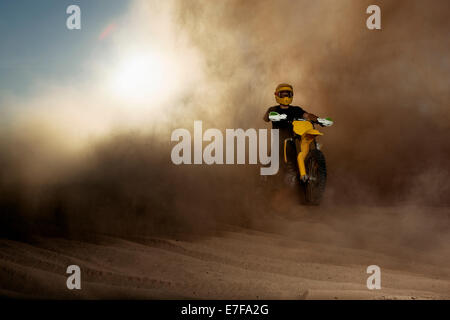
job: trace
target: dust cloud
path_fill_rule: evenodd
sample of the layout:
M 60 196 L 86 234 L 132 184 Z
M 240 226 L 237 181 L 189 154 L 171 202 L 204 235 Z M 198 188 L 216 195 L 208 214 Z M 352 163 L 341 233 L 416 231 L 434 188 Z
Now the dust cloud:
M 261 221 L 285 209 L 286 196 L 269 194 L 255 166 L 174 166 L 170 160 L 170 134 L 173 129 L 183 127 L 192 130 L 193 120 L 203 120 L 205 128 L 266 128 L 261 116 L 274 103 L 273 90 L 279 82 L 292 83 L 295 92 L 294 103 L 315 114 L 333 118 L 335 126 L 323 129 L 323 150 L 327 159 L 329 178 L 323 208 L 305 208 L 293 204 L 286 211 L 307 215 L 311 212 L 340 231 L 340 238 L 350 230 L 343 227 L 353 220 L 366 225 L 377 213 L 377 206 L 422 205 L 444 208 L 436 217 L 415 213 L 411 231 L 392 243 L 402 243 L 406 237 L 427 237 L 438 229 L 441 235 L 448 223 L 450 146 L 448 142 L 450 87 L 449 1 L 381 1 L 382 31 L 370 31 L 365 27 L 366 9 L 371 1 L 248 1 L 204 2 L 180 0 L 160 4 L 136 0 L 127 19 L 129 27 L 122 29 L 115 39 L 117 47 L 129 40 L 136 48 L 158 48 L 170 58 L 171 69 L 181 71 L 174 76 L 163 76 L 165 86 L 134 103 L 112 98 L 101 92 L 85 92 L 84 87 L 51 89 L 20 103 L 26 107 L 18 108 L 13 100 L 4 113 L 0 149 L 0 231 L 3 236 L 22 238 L 38 233 L 69 236 L 76 235 L 81 231 L 107 233 L 125 236 L 136 234 L 170 234 L 174 232 L 206 233 L 222 224 L 281 229 Z M 377 231 L 388 233 L 404 222 L 405 210 L 391 220 L 384 213 L 376 219 Z M 363 234 L 355 228 L 349 235 L 337 240 L 344 244 L 365 243 Z M 353 209 L 351 214 L 341 208 L 368 205 L 376 209 Z M 420 233 L 415 228 L 423 221 L 431 221 Z M 321 236 L 320 241 L 336 241 Z M 270 204 L 272 197 L 281 202 Z M 332 211 L 340 218 L 329 217 Z M 362 213 L 355 218 L 355 210 Z

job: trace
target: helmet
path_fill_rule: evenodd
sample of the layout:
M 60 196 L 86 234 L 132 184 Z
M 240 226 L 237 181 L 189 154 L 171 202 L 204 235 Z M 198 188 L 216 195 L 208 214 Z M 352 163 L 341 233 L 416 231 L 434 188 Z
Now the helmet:
M 279 85 L 278 85 L 275 92 L 275 96 L 276 102 L 280 104 L 281 105 L 288 105 L 292 103 L 293 97 L 293 87 L 289 84 L 284 83 Z

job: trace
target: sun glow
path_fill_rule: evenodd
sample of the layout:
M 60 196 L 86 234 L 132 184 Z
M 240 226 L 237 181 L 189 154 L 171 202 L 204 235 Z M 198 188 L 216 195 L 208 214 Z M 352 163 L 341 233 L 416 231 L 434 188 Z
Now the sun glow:
M 113 71 L 112 82 L 112 90 L 117 96 L 128 101 L 135 102 L 143 102 L 155 95 L 162 89 L 169 73 L 169 65 L 164 57 L 154 54 L 144 53 L 146 54 L 136 54 L 128 56 L 119 63 L 117 69 Z

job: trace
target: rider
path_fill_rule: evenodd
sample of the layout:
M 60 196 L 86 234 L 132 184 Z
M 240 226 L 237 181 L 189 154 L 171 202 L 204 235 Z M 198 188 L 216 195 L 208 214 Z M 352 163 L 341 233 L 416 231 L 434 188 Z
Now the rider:
M 276 101 L 279 105 L 274 106 L 269 108 L 266 112 L 264 116 L 264 121 L 268 122 L 270 121 L 269 116 L 269 112 L 276 112 L 281 115 L 282 114 L 287 114 L 287 119 L 285 120 L 291 121 L 295 118 L 301 118 L 315 122 L 317 122 L 318 117 L 314 114 L 308 113 L 300 107 L 290 105 L 292 102 L 294 93 L 293 92 L 293 87 L 289 84 L 282 84 L 278 85 L 275 91 L 275 97 Z M 289 123 L 285 121 L 279 121 L 275 122 L 272 122 L 274 129 L 289 129 Z
M 284 147 L 283 149 L 284 140 L 289 138 L 291 136 L 292 126 L 291 121 L 300 118 L 324 125 L 329 125 L 328 120 L 320 118 L 313 114 L 307 112 L 299 106 L 291 106 L 294 94 L 292 85 L 284 83 L 277 86 L 275 92 L 275 98 L 278 105 L 268 108 L 264 116 L 264 121 L 268 122 L 272 120 L 272 129 L 279 129 L 279 150 L 280 162 L 284 157 Z M 298 178 L 296 164 L 291 160 L 287 165 L 284 169 L 286 173 L 285 179 L 291 185 L 296 182 L 294 178 Z M 287 150 L 288 159 L 296 159 L 295 145 L 294 147 L 291 143 L 290 146 Z M 280 114 L 274 117 L 269 116 L 272 111 Z

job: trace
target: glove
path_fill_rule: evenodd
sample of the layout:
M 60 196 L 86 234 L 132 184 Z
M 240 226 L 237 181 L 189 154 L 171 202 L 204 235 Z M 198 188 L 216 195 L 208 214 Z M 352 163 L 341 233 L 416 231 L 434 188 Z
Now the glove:
M 270 112 L 269 115 L 269 120 L 276 122 L 279 121 L 284 120 L 288 117 L 287 116 L 286 114 L 280 114 L 276 112 Z
M 317 118 L 317 121 L 320 125 L 326 127 L 331 126 L 335 123 L 329 118 Z

